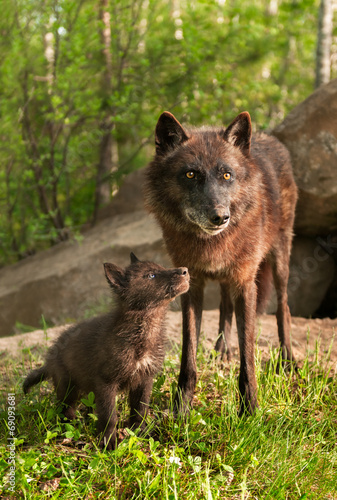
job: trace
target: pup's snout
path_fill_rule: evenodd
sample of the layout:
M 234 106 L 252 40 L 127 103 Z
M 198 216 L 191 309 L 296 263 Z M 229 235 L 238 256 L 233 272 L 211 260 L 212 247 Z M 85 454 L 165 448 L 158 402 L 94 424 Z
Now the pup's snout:
M 177 274 L 185 276 L 188 275 L 188 268 L 184 267 L 179 267 L 181 268 L 177 268 L 177 271 L 176 269 Z
M 229 212 L 230 211 L 226 211 L 222 212 L 218 210 L 212 212 L 209 217 L 210 222 L 215 226 L 221 226 L 228 222 L 230 217 Z

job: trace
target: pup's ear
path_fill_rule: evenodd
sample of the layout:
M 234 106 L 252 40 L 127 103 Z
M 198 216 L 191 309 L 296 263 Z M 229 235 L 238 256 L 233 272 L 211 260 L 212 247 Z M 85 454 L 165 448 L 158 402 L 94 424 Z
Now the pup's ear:
M 165 154 L 168 150 L 176 147 L 188 139 L 188 136 L 183 128 L 176 118 L 169 112 L 165 111 L 165 112 L 161 114 L 157 123 L 155 131 L 155 136 L 156 152 L 158 155 Z
M 133 264 L 137 262 L 140 262 L 138 258 L 137 258 L 133 252 L 131 252 L 130 255 L 131 264 Z
M 223 138 L 228 142 L 241 149 L 243 154 L 248 155 L 250 150 L 251 138 L 252 129 L 250 116 L 248 112 L 243 112 L 238 115 L 226 129 L 223 133 Z
M 106 278 L 108 282 L 112 289 L 116 291 L 119 289 L 124 287 L 126 283 L 124 270 L 115 265 L 111 263 L 104 263 L 104 269 Z

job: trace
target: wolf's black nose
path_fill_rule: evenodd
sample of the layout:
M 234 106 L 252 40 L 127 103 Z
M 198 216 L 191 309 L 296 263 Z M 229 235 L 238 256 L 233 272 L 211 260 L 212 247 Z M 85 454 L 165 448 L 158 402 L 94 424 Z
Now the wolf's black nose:
M 211 221 L 213 225 L 219 226 L 223 224 L 223 219 L 222 217 L 218 215 L 215 215 L 211 217 L 210 220 Z
M 221 226 L 222 225 L 229 220 L 229 214 L 224 214 L 222 215 L 218 213 L 213 213 L 210 217 L 210 221 L 213 225 L 217 226 Z

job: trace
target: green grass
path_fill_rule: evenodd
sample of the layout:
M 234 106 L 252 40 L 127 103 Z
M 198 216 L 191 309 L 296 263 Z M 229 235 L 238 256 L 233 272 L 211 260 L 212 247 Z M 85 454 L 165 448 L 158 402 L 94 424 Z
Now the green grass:
M 313 499 L 337 499 L 337 377 L 328 370 L 327 360 L 306 357 L 298 373 L 277 373 L 277 351 L 270 351 L 271 361 L 267 363 L 261 361 L 258 349 L 256 355 L 260 407 L 255 416 L 238 418 L 237 413 L 239 399 L 237 386 L 238 366 L 221 367 L 216 359 L 210 360 L 209 353 L 199 349 L 198 358 L 199 374 L 192 413 L 184 420 L 175 420 L 168 411 L 174 394 L 179 367 L 179 352 L 167 356 L 163 372 L 157 378 L 154 386 L 150 419 L 158 434 L 158 439 L 138 437 L 129 431 L 120 429 L 119 434 L 125 437 L 115 452 L 105 452 L 98 449 L 95 434 L 95 414 L 91 407 L 94 403 L 90 397 L 79 406 L 77 421 L 67 424 L 61 423 L 51 385 L 44 383 L 34 388 L 28 396 L 23 396 L 21 386 L 23 377 L 30 368 L 42 362 L 43 349 L 23 352 L 21 361 L 4 356 L 0 361 L 3 378 L 1 404 L 0 476 L 0 498 L 147 499 L 260 499 Z M 7 392 L 16 393 L 16 493 L 8 492 L 8 457 Z M 119 401 L 120 423 L 127 419 L 128 407 L 126 397 L 120 396 Z

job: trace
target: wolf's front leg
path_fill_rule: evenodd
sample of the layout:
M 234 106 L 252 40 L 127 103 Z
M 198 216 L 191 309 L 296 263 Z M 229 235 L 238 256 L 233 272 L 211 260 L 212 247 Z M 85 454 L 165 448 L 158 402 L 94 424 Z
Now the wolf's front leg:
M 190 289 L 187 293 L 181 296 L 182 311 L 183 319 L 183 338 L 181 364 L 178 385 L 177 393 L 175 397 L 174 407 L 175 413 L 187 414 L 192 403 L 197 377 L 197 367 L 196 362 L 197 346 L 200 333 L 201 322 L 203 303 L 203 297 L 204 281 L 192 277 Z
M 221 296 L 220 309 L 220 314 L 219 329 L 218 338 L 215 346 L 215 350 L 220 352 L 222 361 L 226 355 L 227 359 L 229 363 L 232 359 L 232 352 L 230 344 L 231 329 L 233 312 L 233 305 L 227 283 L 220 283 Z
M 145 377 L 139 385 L 130 389 L 129 397 L 130 411 L 130 419 L 129 424 L 131 428 L 140 427 L 144 429 L 146 425 L 145 420 L 146 415 L 148 410 L 150 398 L 152 390 L 153 382 L 153 377 Z
M 256 299 L 257 293 L 255 281 L 252 281 L 244 285 L 240 295 L 236 298 L 235 309 L 237 326 L 238 330 L 240 354 L 240 366 L 239 387 L 241 399 L 239 414 L 241 415 L 246 412 L 253 414 L 256 407 L 258 407 L 257 398 L 257 384 L 255 372 L 254 354 L 255 348 L 255 330 L 256 308 Z
M 102 439 L 100 443 L 100 447 L 105 447 L 109 450 L 115 449 L 117 445 L 116 438 L 116 428 L 117 422 L 116 407 L 117 385 L 108 385 L 104 383 L 96 392 L 96 408 L 98 417 L 97 429 L 99 434 L 103 433 Z

